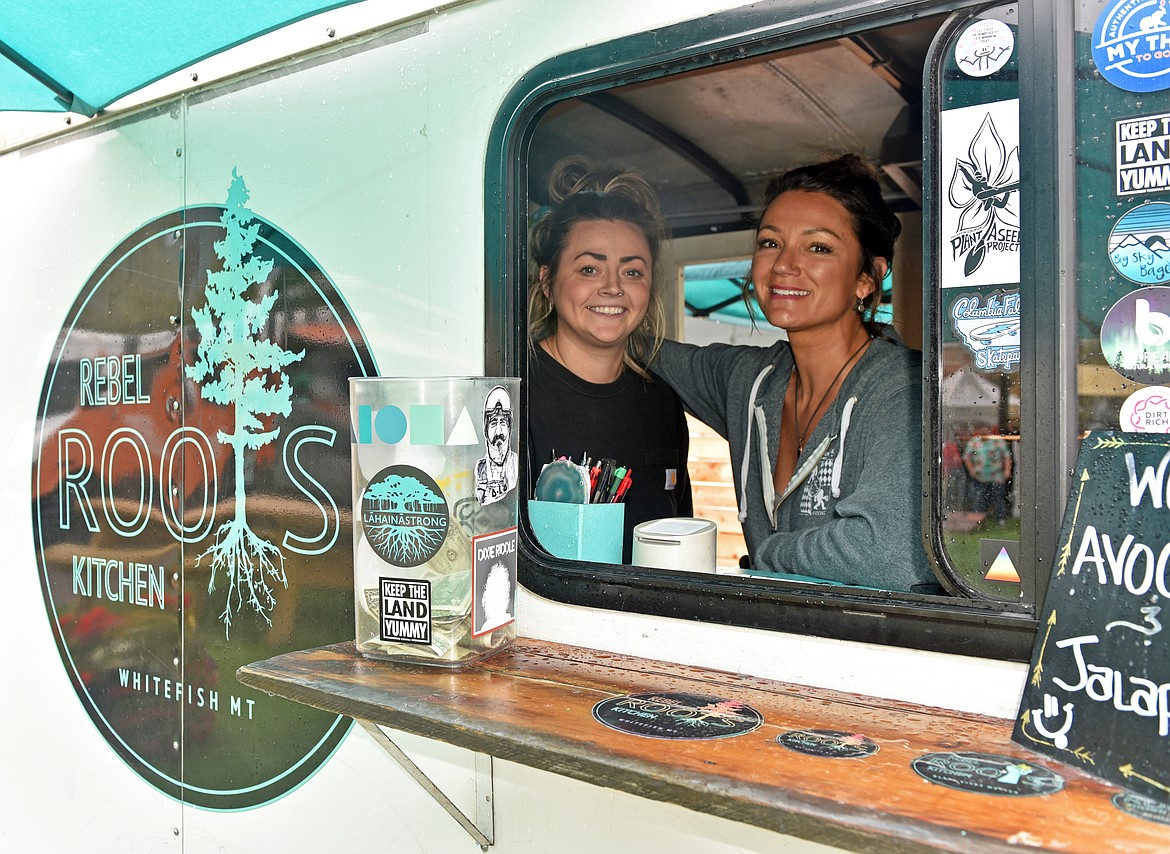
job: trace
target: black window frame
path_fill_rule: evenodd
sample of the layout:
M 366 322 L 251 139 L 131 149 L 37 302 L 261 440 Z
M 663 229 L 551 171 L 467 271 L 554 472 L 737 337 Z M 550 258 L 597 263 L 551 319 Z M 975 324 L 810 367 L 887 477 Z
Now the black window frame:
M 1061 212 L 1058 197 L 1070 198 L 1072 163 L 1053 155 L 1061 138 L 1072 139 L 1072 77 L 1061 81 L 1053 69 L 1071 69 L 1071 11 L 1064 0 L 1019 0 L 1020 18 L 1020 87 L 1021 111 L 1029 116 L 1029 133 L 1021 135 L 1021 168 L 1033 177 L 1021 189 L 1022 225 L 1034 235 L 1021 250 L 1021 287 L 1037 297 L 1023 301 L 1021 390 L 1027 404 L 1020 414 L 1025 453 L 1018 480 L 1023 510 L 1020 561 L 1033 605 L 944 596 L 928 596 L 811 584 L 784 584 L 737 576 L 710 575 L 561 560 L 536 547 L 526 520 L 521 523 L 519 574 L 522 585 L 541 597 L 581 606 L 1005 660 L 1027 660 L 1031 653 L 1050 557 L 1054 553 L 1066 490 L 1066 473 L 1075 455 L 1070 384 L 1060 385 L 1076 367 L 1066 323 L 1076 301 L 1056 298 L 1071 285 L 1070 246 L 1058 243 L 1072 232 L 1071 216 Z M 575 50 L 544 62 L 528 71 L 505 98 L 491 130 L 485 160 L 485 370 L 490 374 L 526 376 L 527 150 L 541 114 L 561 100 L 845 35 L 930 14 L 976 11 L 1003 3 L 964 0 L 875 0 L 830 5 L 814 0 L 773 0 Z M 938 299 L 931 275 L 936 234 L 924 224 L 924 286 L 932 303 L 924 306 L 924 358 L 924 546 L 935 555 L 933 504 L 939 488 L 931 462 L 940 459 L 937 400 L 939 353 L 929 325 L 937 319 Z M 929 140 L 937 134 L 937 117 L 931 115 L 932 94 L 924 90 L 923 122 Z M 924 199 L 938 186 L 939 177 L 926 170 Z M 526 415 L 521 406 L 520 431 L 526 436 Z

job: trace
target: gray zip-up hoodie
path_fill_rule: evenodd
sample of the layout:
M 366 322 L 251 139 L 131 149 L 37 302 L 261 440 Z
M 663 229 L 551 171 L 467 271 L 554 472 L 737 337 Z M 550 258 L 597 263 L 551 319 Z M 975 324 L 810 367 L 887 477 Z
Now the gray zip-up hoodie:
M 847 376 L 836 397 L 807 440 L 790 483 L 782 495 L 775 495 L 773 480 L 783 402 L 794 362 L 787 341 L 767 348 L 716 344 L 702 347 L 666 341 L 651 368 L 675 389 L 687 409 L 729 441 L 741 519 L 753 569 L 813 576 L 838 582 L 897 591 L 937 592 L 937 586 L 921 544 L 921 354 L 892 341 L 877 337 Z

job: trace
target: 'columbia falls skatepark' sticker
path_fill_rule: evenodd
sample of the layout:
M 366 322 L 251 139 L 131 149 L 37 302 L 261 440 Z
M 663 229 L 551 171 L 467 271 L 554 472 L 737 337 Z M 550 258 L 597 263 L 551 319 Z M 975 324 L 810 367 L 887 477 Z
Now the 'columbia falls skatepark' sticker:
M 750 706 L 723 698 L 685 693 L 647 693 L 612 697 L 597 703 L 593 709 L 593 716 L 601 724 L 624 733 L 652 738 L 667 739 L 704 739 L 723 738 L 745 734 L 758 728 L 763 722 L 762 714 Z

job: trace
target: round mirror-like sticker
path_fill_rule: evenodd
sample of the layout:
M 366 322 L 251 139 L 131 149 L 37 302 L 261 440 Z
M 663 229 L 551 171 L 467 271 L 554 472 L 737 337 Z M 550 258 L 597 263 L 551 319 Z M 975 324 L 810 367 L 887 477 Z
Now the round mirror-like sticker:
M 1129 281 L 1145 285 L 1156 285 L 1170 282 L 1170 202 L 1149 202 L 1140 205 L 1122 215 L 1112 229 L 1108 242 L 1109 258 L 1115 270 Z
M 926 754 L 915 758 L 910 765 L 917 774 L 930 782 L 963 791 L 1000 796 L 1027 796 L 1052 794 L 1061 790 L 1064 784 L 1063 778 L 1046 768 L 1013 757 L 975 752 L 942 752 Z
M 1111 800 L 1114 806 L 1121 811 L 1131 816 L 1144 820 L 1162 824 L 1170 825 L 1170 804 L 1147 797 L 1128 790 L 1116 793 Z
M 1100 338 L 1102 352 L 1112 368 L 1124 377 L 1143 384 L 1161 385 L 1170 383 L 1170 287 L 1147 287 L 1125 294 L 1110 308 L 1102 324 Z
M 381 470 L 368 484 L 363 494 L 361 504 L 363 533 L 371 548 L 386 562 L 399 567 L 413 567 L 424 563 L 436 555 L 446 539 L 449 524 L 448 505 L 442 490 L 431 477 L 419 469 L 404 465 L 394 465 Z
M 876 743 L 860 733 L 823 729 L 807 729 L 785 732 L 777 737 L 777 742 L 790 750 L 808 755 L 829 758 L 860 758 L 876 754 L 879 749 Z
M 1159 386 L 1151 386 L 1141 389 L 1128 397 L 1121 407 L 1119 419 L 1121 430 L 1126 432 L 1145 433 L 1170 433 L 1170 388 Z
M 954 54 L 956 64 L 960 71 L 969 77 L 987 77 L 997 72 L 1004 67 L 1011 58 L 1015 42 L 1014 35 L 1011 29 L 1006 23 L 996 20 L 979 20 L 967 27 L 959 37 L 955 44 Z
M 647 693 L 612 697 L 597 703 L 593 709 L 593 716 L 601 724 L 624 733 L 652 738 L 682 740 L 723 738 L 741 735 L 757 729 L 763 722 L 762 715 L 755 709 L 742 703 L 712 696 L 684 693 Z

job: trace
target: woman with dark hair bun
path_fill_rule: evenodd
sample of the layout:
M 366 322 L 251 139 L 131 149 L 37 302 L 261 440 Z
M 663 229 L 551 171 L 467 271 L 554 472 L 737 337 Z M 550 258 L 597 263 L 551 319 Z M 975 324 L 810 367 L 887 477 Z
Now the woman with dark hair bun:
M 655 192 L 642 178 L 627 171 L 603 168 L 585 158 L 565 158 L 555 166 L 549 180 L 550 209 L 532 226 L 530 238 L 528 416 L 530 473 L 535 475 L 554 453 L 580 461 L 585 454 L 595 460 L 607 458 L 631 470 L 631 486 L 625 497 L 624 561 L 630 561 L 632 528 L 644 520 L 692 514 L 692 504 L 687 470 L 688 431 L 681 403 L 665 382 L 652 378 L 644 366 L 660 347 L 664 333 L 662 245 L 666 234 Z
M 786 331 L 788 339 L 767 348 L 720 345 L 700 347 L 665 341 L 651 369 L 674 387 L 689 410 L 730 441 L 739 508 L 752 569 L 809 576 L 842 583 L 909 592 L 941 593 L 920 542 L 921 446 L 921 355 L 906 348 L 889 328 L 874 322 L 882 281 L 891 264 L 901 223 L 884 201 L 873 169 L 856 155 L 849 155 L 824 163 L 800 167 L 774 177 L 767 185 L 751 266 L 753 292 L 768 322 Z

